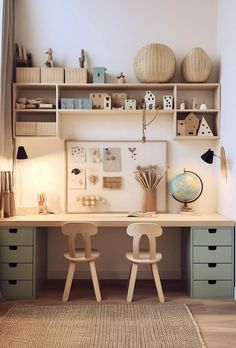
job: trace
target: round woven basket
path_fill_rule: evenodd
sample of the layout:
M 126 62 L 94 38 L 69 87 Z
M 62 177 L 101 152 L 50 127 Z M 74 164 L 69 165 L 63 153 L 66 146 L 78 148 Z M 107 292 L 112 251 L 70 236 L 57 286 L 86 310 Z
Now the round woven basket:
M 191 50 L 183 60 L 181 66 L 181 72 L 183 77 L 185 81 L 190 82 L 206 82 L 209 78 L 211 74 L 212 68 L 212 64 L 210 59 L 206 52 L 201 48 L 200 47 L 196 47 Z
M 171 80 L 175 73 L 176 67 L 176 62 L 174 54 L 172 50 L 167 46 L 162 44 L 156 43 L 152 43 L 140 49 L 136 55 L 134 61 L 134 69 L 137 79 L 141 82 L 147 83 L 154 82 L 167 82 Z

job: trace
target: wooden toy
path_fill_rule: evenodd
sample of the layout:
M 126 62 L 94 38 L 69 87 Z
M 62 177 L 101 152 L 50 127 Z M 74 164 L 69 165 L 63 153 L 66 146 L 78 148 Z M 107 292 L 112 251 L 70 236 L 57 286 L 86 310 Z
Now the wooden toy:
M 154 110 L 155 108 L 155 98 L 154 94 L 150 91 L 147 91 L 144 98 L 145 104 L 147 110 Z
M 193 113 L 189 113 L 185 119 L 186 131 L 186 135 L 196 135 L 199 125 L 199 120 L 197 116 Z
M 126 99 L 125 102 L 125 110 L 136 110 L 136 100 L 134 99 Z
M 163 109 L 172 109 L 173 107 L 173 96 L 171 95 L 166 95 L 164 96 L 163 97 Z
M 104 67 L 94 67 L 93 70 L 93 83 L 104 83 L 106 82 L 105 78 L 105 74 L 106 68 Z
M 104 109 L 107 110 L 111 110 L 111 96 L 108 95 L 104 97 Z
M 209 126 L 205 118 L 206 117 L 202 117 L 199 128 L 197 135 L 200 136 L 212 136 L 214 135 Z
M 125 101 L 127 98 L 127 93 L 111 93 L 112 103 L 113 110 L 114 109 L 123 109 L 124 107 Z
M 105 97 L 109 97 L 109 94 L 105 93 L 89 93 L 89 99 L 93 100 L 92 101 L 92 104 L 94 109 L 103 109 L 104 107 L 104 99 Z
M 185 120 L 178 120 L 177 123 L 177 135 L 180 136 L 185 136 L 186 134 L 186 125 Z

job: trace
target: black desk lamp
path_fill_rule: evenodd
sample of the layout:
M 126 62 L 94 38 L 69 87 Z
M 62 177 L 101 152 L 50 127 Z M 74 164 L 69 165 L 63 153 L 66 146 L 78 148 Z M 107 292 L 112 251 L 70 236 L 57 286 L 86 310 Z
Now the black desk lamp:
M 214 151 L 209 148 L 201 157 L 203 161 L 209 164 L 212 164 L 213 162 L 214 156 L 220 158 L 221 170 L 222 175 L 226 180 L 227 178 L 227 163 L 225 150 L 223 146 L 220 149 L 220 156 L 217 156 L 214 152 Z
M 19 146 L 17 152 L 16 159 L 21 160 L 23 160 L 28 158 L 28 156 L 24 147 L 25 146 Z

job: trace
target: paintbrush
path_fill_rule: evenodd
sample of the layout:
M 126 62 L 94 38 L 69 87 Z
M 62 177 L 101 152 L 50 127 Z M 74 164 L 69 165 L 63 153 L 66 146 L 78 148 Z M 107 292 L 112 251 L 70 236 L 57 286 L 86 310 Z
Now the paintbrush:
M 14 191 L 13 186 L 14 188 L 13 181 L 13 172 L 8 172 L 9 176 L 9 184 L 10 200 L 10 216 L 14 216 L 16 215 L 15 202 Z
M 4 217 L 10 217 L 10 199 L 9 182 L 9 177 L 8 172 L 4 172 L 4 203 Z
M 3 219 L 4 217 L 4 194 L 3 196 L 4 188 L 4 173 L 2 172 L 0 172 L 0 219 Z

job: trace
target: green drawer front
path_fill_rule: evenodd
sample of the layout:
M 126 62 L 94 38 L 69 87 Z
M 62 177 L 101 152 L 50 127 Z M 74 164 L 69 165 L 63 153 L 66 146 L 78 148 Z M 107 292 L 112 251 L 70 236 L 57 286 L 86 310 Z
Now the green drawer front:
M 233 274 L 233 268 L 232 264 L 224 264 L 210 263 L 208 264 L 193 264 L 193 279 L 196 280 L 232 280 Z
M 207 280 L 200 280 L 196 281 L 193 281 L 193 291 L 192 293 L 193 297 L 200 298 L 232 298 L 233 296 L 233 281 L 218 280 L 213 284 L 209 284 L 209 282 L 213 282 L 213 280 L 205 281 Z
M 32 298 L 33 296 L 33 286 L 32 281 L 25 281 L 23 280 L 17 281 L 10 280 L 12 281 L 0 281 L 0 289 L 4 298 L 9 299 L 17 299 Z
M 33 245 L 33 235 L 34 229 L 30 228 L 10 228 L 8 229 L 0 229 L 0 245 Z
M 5 246 L 0 246 L 0 263 L 4 263 L 19 262 L 17 263 L 29 262 L 29 263 L 33 261 L 33 248 L 29 246 L 9 246 L 11 247 Z
M 33 274 L 33 268 L 32 263 L 23 263 L 25 264 L 17 263 L 4 263 L 0 264 L 0 279 L 3 280 L 13 280 L 11 279 L 20 280 L 32 280 Z
M 215 250 L 211 250 L 208 248 L 213 248 L 212 246 L 208 247 L 207 246 L 203 246 L 199 247 L 195 246 L 193 248 L 193 262 L 196 263 L 231 263 L 232 261 L 232 248 L 227 246 L 216 246 Z
M 231 228 L 194 228 L 192 229 L 193 235 L 193 245 L 232 245 L 233 243 L 233 229 Z

